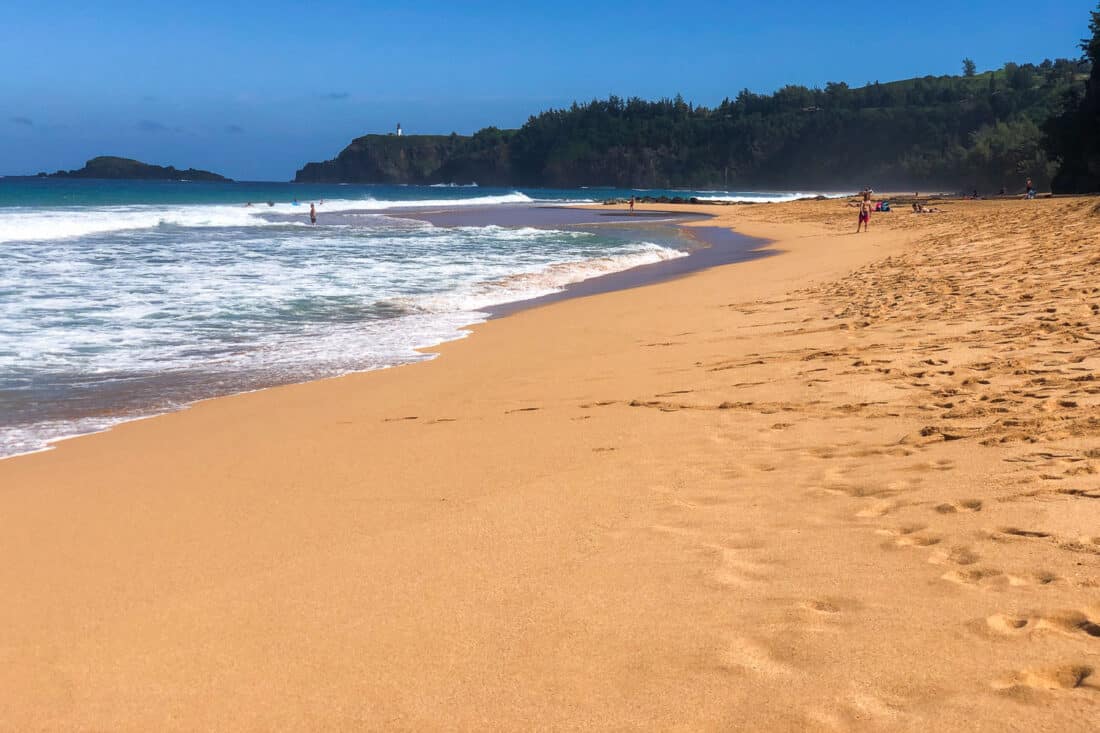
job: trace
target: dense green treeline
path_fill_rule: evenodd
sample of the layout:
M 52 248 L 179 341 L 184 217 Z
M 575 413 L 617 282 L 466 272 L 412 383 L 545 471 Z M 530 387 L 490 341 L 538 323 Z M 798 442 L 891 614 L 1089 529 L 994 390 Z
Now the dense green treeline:
M 1100 84 L 1096 83 L 1095 52 L 1080 60 L 1048 60 L 1038 64 L 1007 64 L 996 70 L 978 74 L 971 60 L 964 60 L 962 75 L 918 78 L 853 88 L 834 82 L 821 89 L 790 85 L 768 95 L 744 91 L 714 107 L 696 106 L 679 97 L 654 101 L 613 97 L 544 112 L 530 118 L 519 130 L 484 129 L 472 136 L 367 136 L 357 139 L 334 160 L 304 166 L 295 180 L 396 183 L 477 182 L 484 185 L 763 188 L 839 188 L 872 185 L 878 188 L 1019 191 L 1030 176 L 1040 188 L 1050 185 L 1062 163 L 1081 152 L 1072 145 L 1055 142 L 1097 132 L 1095 116 L 1100 104 Z M 1088 112 L 1074 113 L 1084 100 L 1092 100 Z M 1073 180 L 1087 181 L 1087 169 Z M 1100 14 L 1094 14 L 1094 35 Z
M 533 116 L 510 140 L 512 170 L 516 183 L 562 185 L 598 182 L 613 185 L 699 186 L 703 185 L 804 187 L 874 183 L 879 186 L 978 188 L 1020 188 L 1028 175 L 1045 184 L 1054 171 L 1041 143 L 1041 125 L 1060 109 L 1064 95 L 1083 84 L 1086 68 L 1077 61 L 1061 60 L 1034 65 L 1008 64 L 1000 70 L 972 76 L 931 77 L 855 88 L 833 83 L 823 89 L 789 86 L 767 96 L 746 91 L 714 108 L 694 106 L 679 98 L 654 102 L 613 98 Z
M 1091 73 L 1084 90 L 1071 89 L 1061 114 L 1050 119 L 1045 126 L 1045 141 L 1048 154 L 1060 164 L 1052 186 L 1056 192 L 1100 192 L 1100 6 L 1097 11 L 1092 12 L 1090 25 L 1091 37 L 1081 41 L 1085 57 L 1092 65 Z

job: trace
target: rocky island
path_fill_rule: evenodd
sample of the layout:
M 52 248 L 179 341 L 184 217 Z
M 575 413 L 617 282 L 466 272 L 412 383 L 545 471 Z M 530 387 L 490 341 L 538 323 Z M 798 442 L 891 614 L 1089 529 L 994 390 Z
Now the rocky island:
M 158 166 L 131 159 L 111 156 L 100 156 L 87 161 L 83 168 L 69 171 L 58 171 L 52 174 L 39 174 L 40 177 L 61 178 L 111 179 L 132 180 L 180 180 L 210 182 L 231 182 L 233 180 L 215 173 L 191 168 L 182 171 L 172 166 Z

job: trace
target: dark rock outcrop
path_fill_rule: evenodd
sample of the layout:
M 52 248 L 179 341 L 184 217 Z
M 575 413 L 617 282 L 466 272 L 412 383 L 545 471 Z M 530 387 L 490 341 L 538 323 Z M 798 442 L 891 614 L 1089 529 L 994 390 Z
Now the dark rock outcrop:
M 444 135 L 367 135 L 354 140 L 331 161 L 308 163 L 295 174 L 295 183 L 398 183 L 419 184 L 476 182 L 482 185 L 510 185 L 510 173 L 504 132 L 489 129 L 474 136 Z

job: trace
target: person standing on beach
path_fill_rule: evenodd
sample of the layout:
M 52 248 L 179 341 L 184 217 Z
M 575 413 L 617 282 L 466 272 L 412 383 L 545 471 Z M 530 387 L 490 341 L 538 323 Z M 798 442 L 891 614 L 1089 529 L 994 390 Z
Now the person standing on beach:
M 635 196 L 632 195 L 630 198 L 629 205 L 629 211 L 631 215 L 633 215 L 635 207 Z
M 869 227 L 869 222 L 871 210 L 871 206 L 869 196 L 860 204 L 859 217 L 857 225 L 857 233 L 861 232 L 861 226 L 863 231 L 867 231 Z
M 1034 199 L 1036 195 L 1032 180 L 1029 176 L 1026 181 L 1026 199 Z
M 311 224 L 316 224 L 317 219 L 315 207 L 311 202 L 309 215 Z

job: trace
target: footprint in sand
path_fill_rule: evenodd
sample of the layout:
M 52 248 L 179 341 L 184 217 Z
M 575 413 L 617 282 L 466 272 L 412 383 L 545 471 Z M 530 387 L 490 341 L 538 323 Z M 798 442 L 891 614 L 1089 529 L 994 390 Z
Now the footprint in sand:
M 963 586 L 988 587 L 994 587 L 1007 584 L 1008 580 L 1002 571 L 990 568 L 968 568 L 948 571 L 942 575 L 941 579 Z
M 1006 636 L 1024 636 L 1035 630 L 1035 619 L 1031 617 L 1008 614 L 996 614 L 986 618 L 983 622 L 976 622 L 972 625 L 979 631 L 987 631 Z
M 1071 636 L 1100 637 L 1100 622 L 1081 611 L 1067 611 L 1047 615 L 1035 614 L 994 614 L 984 619 L 984 630 L 997 635 L 1014 637 L 1029 636 L 1036 633 L 1053 632 Z
M 1088 490 L 1076 488 L 1060 488 L 1056 490 L 1058 494 L 1072 496 L 1076 498 L 1095 499 L 1100 499 L 1100 490 Z
M 983 504 L 982 500 L 974 499 L 966 499 L 940 504 L 935 507 L 935 511 L 941 514 L 945 514 L 975 512 L 981 511 Z
M 971 568 L 967 567 L 945 572 L 940 579 L 960 585 L 980 588 L 1001 590 L 1007 587 L 1040 586 L 1050 585 L 1060 580 L 1058 576 L 1052 573 L 1043 571 L 1020 574 L 1011 574 L 992 568 Z
M 901 547 L 925 547 L 937 544 L 943 539 L 938 536 L 924 531 L 927 527 L 924 525 L 904 525 L 897 528 L 890 528 L 877 530 L 878 533 L 894 537 L 895 539 L 888 543 L 888 546 Z
M 1051 534 L 1043 531 L 1022 529 L 1014 527 L 1004 527 L 999 530 L 1004 535 L 1034 539 L 1042 539 L 1051 537 Z
M 868 505 L 856 513 L 856 516 L 862 518 L 876 518 L 884 516 L 895 511 L 903 505 L 901 502 L 886 500 L 877 500 Z
M 904 714 L 904 702 L 900 700 L 892 702 L 858 689 L 854 689 L 850 694 L 836 700 L 832 709 L 823 709 L 812 711 L 808 714 L 805 729 L 814 730 L 821 728 L 838 731 L 850 731 L 856 729 L 866 729 L 868 721 L 876 721 L 880 726 L 889 721 L 892 725 L 887 728 L 876 727 L 875 729 L 901 729 L 897 721 L 898 717 Z
M 777 658 L 774 651 L 764 644 L 754 640 L 742 637 L 737 637 L 730 640 L 726 646 L 719 654 L 719 663 L 722 668 L 732 671 L 749 672 L 774 677 L 788 677 L 796 674 L 796 669 L 791 665 Z
M 949 549 L 944 549 L 938 550 L 929 558 L 928 562 L 933 564 L 942 565 L 949 565 L 968 566 L 976 563 L 980 560 L 980 556 L 969 548 L 964 546 L 956 546 Z
M 1084 664 L 1068 664 L 1016 672 L 992 682 L 994 689 L 1010 692 L 1020 687 L 1042 690 L 1061 691 L 1087 689 L 1094 692 L 1100 690 L 1100 686 L 1094 682 L 1094 668 Z
M 821 490 L 828 494 L 844 496 L 852 498 L 863 498 L 888 497 L 898 492 L 887 487 L 875 486 L 864 484 L 852 484 L 844 482 L 834 482 L 823 486 L 822 485 Z
M 799 601 L 793 605 L 796 610 L 803 612 L 804 617 L 819 620 L 836 620 L 847 612 L 856 611 L 862 607 L 861 603 L 853 599 L 834 597 L 820 597 Z
M 765 580 L 769 574 L 766 564 L 744 557 L 744 550 L 712 545 L 707 545 L 708 549 L 719 554 L 719 565 L 714 574 L 714 580 L 724 586 L 742 587 Z

